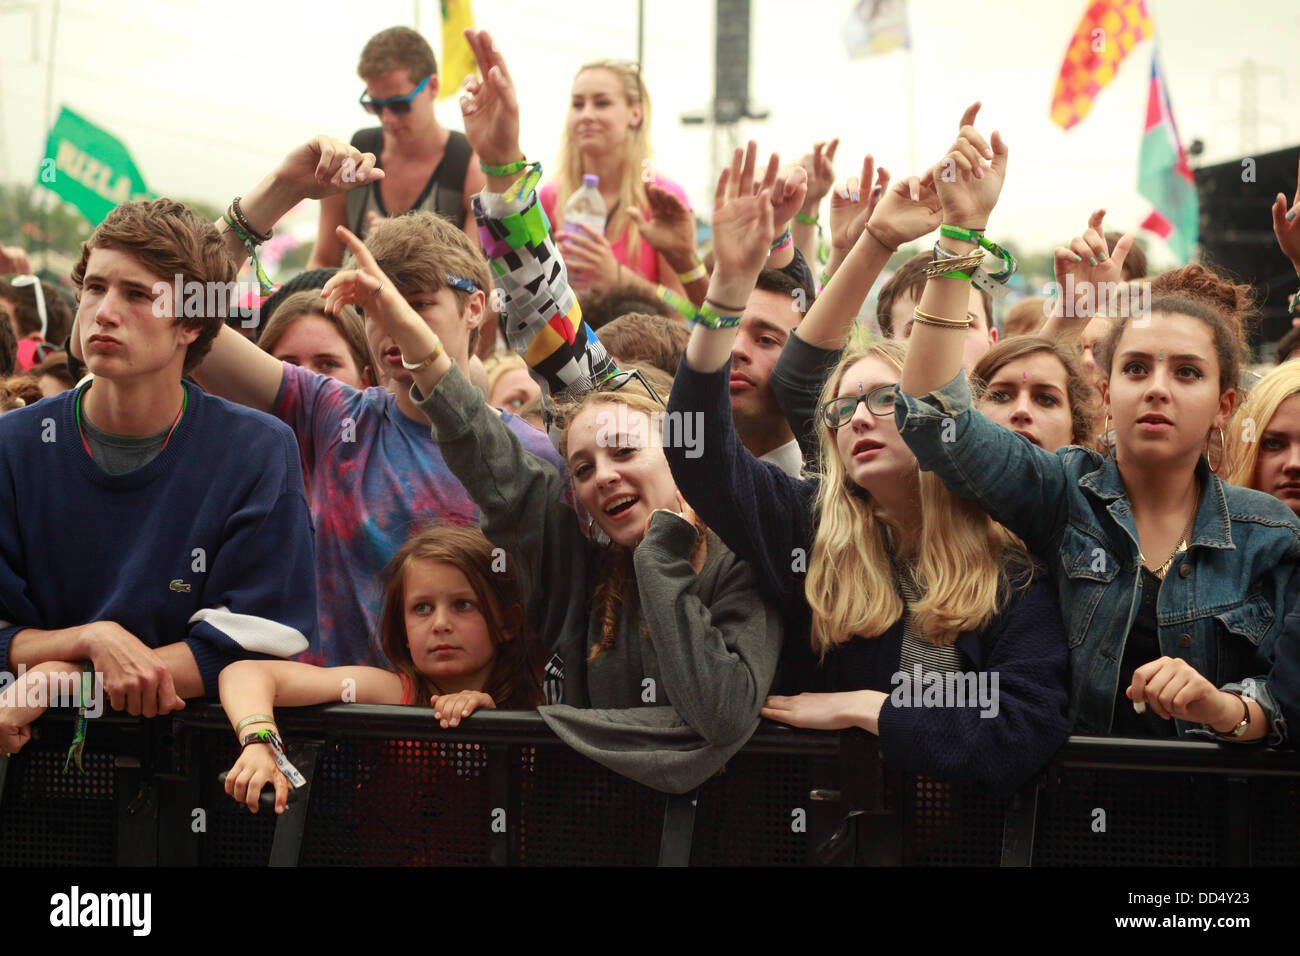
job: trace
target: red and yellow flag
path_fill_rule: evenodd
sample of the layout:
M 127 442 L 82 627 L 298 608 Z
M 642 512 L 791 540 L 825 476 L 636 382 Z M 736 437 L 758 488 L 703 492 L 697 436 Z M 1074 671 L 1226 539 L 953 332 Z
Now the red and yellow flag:
M 1144 0 L 1095 0 L 1088 7 L 1067 49 L 1056 85 L 1051 105 L 1051 121 L 1068 131 L 1087 115 L 1097 94 L 1113 78 L 1124 59 L 1141 40 L 1154 36 L 1152 23 Z

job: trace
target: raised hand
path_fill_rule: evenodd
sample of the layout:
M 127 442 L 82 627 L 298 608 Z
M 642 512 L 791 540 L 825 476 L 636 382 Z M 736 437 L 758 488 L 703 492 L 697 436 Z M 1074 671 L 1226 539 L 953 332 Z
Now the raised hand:
M 715 258 L 715 281 L 721 278 L 752 286 L 767 259 L 774 236 L 774 219 L 770 191 L 765 188 L 754 191 L 754 178 L 757 144 L 751 140 L 745 150 L 736 149 L 731 165 L 722 171 L 716 188 L 713 218 L 713 246 Z M 775 179 L 774 163 L 779 162 L 774 153 L 769 169 Z
M 943 159 L 931 169 L 923 181 L 932 181 L 942 204 L 944 222 L 964 228 L 983 228 L 998 199 L 1005 179 L 1008 149 L 996 130 L 988 141 L 973 126 L 981 105 L 978 101 L 967 108 L 961 120 L 958 138 Z
M 829 144 L 822 142 L 815 143 L 813 151 L 803 156 L 798 163 L 807 173 L 808 188 L 803 210 L 808 215 L 815 215 L 821 203 L 834 184 L 834 170 L 833 163 L 839 140 L 834 138 Z
M 1298 162 L 1297 183 L 1294 201 L 1288 206 L 1285 193 L 1279 193 L 1272 207 L 1273 227 L 1280 247 L 1291 261 L 1295 269 L 1300 273 L 1300 162 Z
M 328 315 L 338 315 L 343 305 L 353 305 L 364 311 L 368 318 L 372 317 L 390 334 L 395 336 L 394 327 L 404 322 L 425 325 L 423 321 L 397 290 L 393 282 L 378 266 L 373 256 L 358 237 L 343 225 L 336 228 L 336 234 L 355 258 L 355 267 L 339 271 L 329 279 L 322 289 L 321 296 L 326 300 L 324 310 Z
M 1057 247 L 1054 251 L 1054 266 L 1055 278 L 1063 297 L 1067 286 L 1066 276 L 1074 277 L 1069 284 L 1074 289 L 1073 317 L 1081 319 L 1090 318 L 1101 301 L 1102 292 L 1116 287 L 1104 283 L 1119 283 L 1123 281 L 1123 264 L 1135 241 L 1133 233 L 1126 234 L 1117 241 L 1113 249 L 1109 248 L 1104 234 L 1103 221 L 1106 209 L 1098 209 L 1090 215 L 1088 227 L 1082 235 L 1072 239 L 1068 247 Z
M 845 254 L 854 246 L 862 234 L 877 205 L 888 189 L 891 179 L 889 172 L 883 167 L 876 169 L 874 159 L 870 154 L 864 157 L 860 177 L 849 177 L 842 188 L 832 192 L 830 207 L 830 224 L 831 246 L 838 253 Z
M 638 221 L 638 228 L 643 238 L 679 272 L 688 271 L 696 262 L 696 229 L 694 216 L 675 193 L 655 183 L 646 183 L 649 219 L 644 219 L 644 211 L 636 207 L 628 207 L 628 215 Z
M 515 88 L 504 58 L 496 47 L 495 42 L 486 30 L 466 29 L 464 34 L 476 59 L 482 77 L 468 77 L 464 84 L 464 93 L 460 99 L 465 135 L 484 164 L 505 165 L 519 160 L 523 155 L 519 142 L 519 107 Z
M 275 171 L 276 180 L 293 191 L 300 198 L 318 199 L 345 191 L 366 183 L 384 179 L 384 171 L 375 167 L 376 158 L 373 153 L 363 153 L 349 144 L 325 135 L 318 135 L 297 147 L 287 154 Z
M 762 182 L 754 186 L 755 191 L 765 189 L 769 191 L 773 209 L 774 229 L 783 230 L 800 210 L 804 204 L 807 192 L 807 172 L 798 164 L 777 168 L 775 164 L 778 158 L 773 154 L 766 174 Z
M 942 217 L 941 203 L 932 182 L 925 185 L 918 176 L 910 176 L 887 189 L 878 202 L 867 224 L 871 235 L 888 248 L 896 250 L 905 244 L 929 234 L 939 227 Z

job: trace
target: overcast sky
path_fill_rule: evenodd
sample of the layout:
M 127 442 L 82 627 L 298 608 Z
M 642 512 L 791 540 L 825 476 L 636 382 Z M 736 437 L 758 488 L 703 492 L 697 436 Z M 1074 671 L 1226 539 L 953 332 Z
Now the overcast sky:
M 383 27 L 413 23 L 413 2 L 322 3 L 317 0 L 119 0 L 108 6 L 79 0 L 60 3 L 54 60 L 53 113 L 65 104 L 124 140 L 153 190 L 224 204 L 251 185 L 294 144 L 320 131 L 346 138 L 369 120 L 357 104 L 356 59 L 365 40 Z M 1067 135 L 1049 123 L 1048 106 L 1064 51 L 1087 0 L 1006 0 L 998 5 L 955 5 L 949 0 L 910 0 L 916 164 L 933 164 L 951 140 L 961 109 L 974 98 L 986 103 L 980 126 L 1000 129 L 1012 149 L 1008 181 L 990 233 L 1032 248 L 1054 245 L 1083 228 L 1093 205 L 1106 205 L 1115 228 L 1133 227 L 1150 208 L 1136 192 L 1136 168 L 1153 44 L 1139 45 L 1081 125 Z M 841 137 L 837 175 L 854 173 L 868 150 L 897 175 L 906 174 L 909 154 L 904 54 L 849 61 L 840 35 L 853 0 L 753 0 L 751 71 L 752 99 L 771 110 L 771 118 L 741 132 L 794 159 L 819 138 Z M 1300 143 L 1300 69 L 1295 65 L 1300 12 L 1293 0 L 1148 0 L 1183 142 L 1205 140 L 1203 164 Z M 545 163 L 556 155 L 572 74 L 588 59 L 636 57 L 636 0 L 473 0 L 476 23 L 493 29 L 521 88 L 524 149 Z M 712 91 L 713 5 L 699 0 L 646 0 L 645 76 L 653 98 L 653 137 L 661 171 L 682 183 L 697 206 L 706 204 L 709 137 L 703 128 L 681 126 L 679 115 L 705 105 Z M 0 180 L 33 180 L 51 117 L 43 115 L 52 2 L 0 2 Z M 1243 142 L 1241 66 L 1249 59 L 1261 67 L 1254 106 L 1260 116 L 1254 143 Z M 440 52 L 439 3 L 419 3 L 421 29 Z M 443 122 L 459 127 L 459 106 L 450 98 L 437 106 Z M 1264 202 L 1279 189 L 1294 190 L 1292 183 L 1259 183 Z

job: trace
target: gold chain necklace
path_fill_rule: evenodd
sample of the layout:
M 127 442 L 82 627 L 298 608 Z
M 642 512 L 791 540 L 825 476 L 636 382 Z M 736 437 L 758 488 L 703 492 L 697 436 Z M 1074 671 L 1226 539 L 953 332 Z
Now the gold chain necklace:
M 1201 495 L 1199 481 L 1196 485 L 1196 496 L 1191 514 L 1178 543 L 1159 569 L 1149 569 L 1158 579 L 1162 579 L 1168 571 L 1174 559 L 1178 554 L 1187 550 L 1189 539 L 1199 505 L 1199 499 Z M 1145 566 L 1147 561 L 1144 555 L 1140 550 L 1139 555 L 1140 563 Z

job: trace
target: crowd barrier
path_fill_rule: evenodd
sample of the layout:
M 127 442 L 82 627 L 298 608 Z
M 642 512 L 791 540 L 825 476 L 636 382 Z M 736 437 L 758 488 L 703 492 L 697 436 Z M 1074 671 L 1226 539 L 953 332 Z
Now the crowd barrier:
M 152 721 L 111 714 L 90 722 L 82 773 L 62 771 L 74 724 L 70 714 L 53 711 L 37 723 L 35 737 L 19 755 L 0 759 L 0 863 L 7 866 L 442 865 L 810 865 L 1195 866 L 1300 864 L 1300 753 L 1211 743 L 1072 737 L 1043 772 L 1008 800 L 995 799 L 975 787 L 898 773 L 881 763 L 874 737 L 858 730 L 827 734 L 766 723 L 724 771 L 690 794 L 666 796 L 608 771 L 560 744 L 535 712 L 479 712 L 458 728 L 443 730 L 428 709 L 340 704 L 280 711 L 280 727 L 291 757 L 310 782 L 279 818 L 267 809 L 255 815 L 226 796 L 217 775 L 231 766 L 239 748 L 220 707 L 192 704 L 182 712 Z

